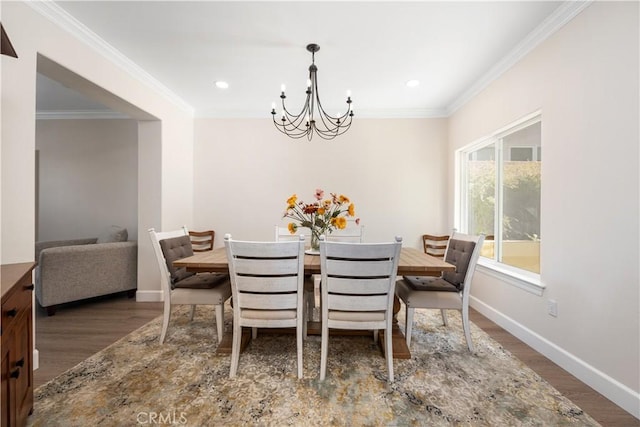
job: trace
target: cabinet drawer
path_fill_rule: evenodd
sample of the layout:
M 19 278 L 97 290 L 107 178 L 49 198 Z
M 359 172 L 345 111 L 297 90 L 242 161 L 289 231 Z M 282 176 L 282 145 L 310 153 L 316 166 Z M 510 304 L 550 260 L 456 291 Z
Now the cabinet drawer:
M 21 281 L 7 297 L 2 303 L 1 318 L 2 331 L 8 331 L 13 326 L 13 322 L 18 318 L 22 316 L 23 312 L 28 312 L 26 316 L 30 316 L 32 298 L 31 283 L 28 281 Z

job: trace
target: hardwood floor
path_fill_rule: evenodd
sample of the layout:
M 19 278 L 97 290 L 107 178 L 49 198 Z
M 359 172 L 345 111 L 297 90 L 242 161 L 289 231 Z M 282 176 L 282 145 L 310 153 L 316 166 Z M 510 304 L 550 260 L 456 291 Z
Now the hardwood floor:
M 36 346 L 39 351 L 40 364 L 39 369 L 34 372 L 34 382 L 36 388 L 148 322 L 162 313 L 162 303 L 138 303 L 124 295 L 117 295 L 61 307 L 54 316 L 48 317 L 42 308 L 36 308 Z M 471 309 L 471 320 L 503 346 L 604 426 L 621 427 L 640 426 L 640 421 L 580 381 L 476 311 Z

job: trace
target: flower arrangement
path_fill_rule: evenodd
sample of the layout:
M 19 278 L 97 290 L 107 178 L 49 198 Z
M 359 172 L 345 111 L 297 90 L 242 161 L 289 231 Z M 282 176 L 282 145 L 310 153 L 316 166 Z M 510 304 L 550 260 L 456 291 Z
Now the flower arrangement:
M 299 201 L 296 194 L 293 195 L 287 199 L 287 208 L 282 218 L 288 218 L 294 221 L 288 224 L 288 229 L 291 234 L 295 234 L 299 227 L 305 227 L 311 229 L 311 248 L 315 250 L 319 248 L 319 237 L 324 234 L 328 234 L 337 229 L 344 229 L 347 225 L 347 221 L 346 217 L 355 217 L 355 206 L 347 196 L 330 193 L 330 198 L 324 199 L 324 191 L 321 189 L 316 189 L 314 196 L 316 201 L 309 204 Z M 358 225 L 360 221 L 358 217 L 355 221 Z

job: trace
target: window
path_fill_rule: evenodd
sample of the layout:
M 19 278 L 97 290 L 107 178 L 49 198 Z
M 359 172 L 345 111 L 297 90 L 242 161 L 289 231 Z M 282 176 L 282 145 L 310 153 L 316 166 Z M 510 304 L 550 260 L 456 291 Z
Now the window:
M 524 271 L 540 274 L 540 249 L 541 235 L 540 230 L 541 150 L 541 116 L 537 115 L 515 124 L 465 148 L 459 150 L 460 171 L 459 188 L 460 199 L 458 228 L 472 234 L 483 233 L 487 236 L 480 255 L 508 267 L 509 271 Z

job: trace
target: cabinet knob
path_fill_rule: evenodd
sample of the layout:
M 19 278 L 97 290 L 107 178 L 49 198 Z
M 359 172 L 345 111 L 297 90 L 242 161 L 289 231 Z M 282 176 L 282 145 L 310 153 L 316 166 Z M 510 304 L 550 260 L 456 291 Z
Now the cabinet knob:
M 34 284 L 29 284 L 31 285 L 25 286 L 26 291 L 27 290 L 34 290 Z
M 15 362 L 15 365 L 19 367 L 23 367 L 25 362 L 24 357 Z
M 12 308 L 6 312 L 9 317 L 15 317 L 17 313 L 17 309 L 16 308 Z
M 16 369 L 10 373 L 10 377 L 14 379 L 17 379 L 20 375 L 20 369 Z

